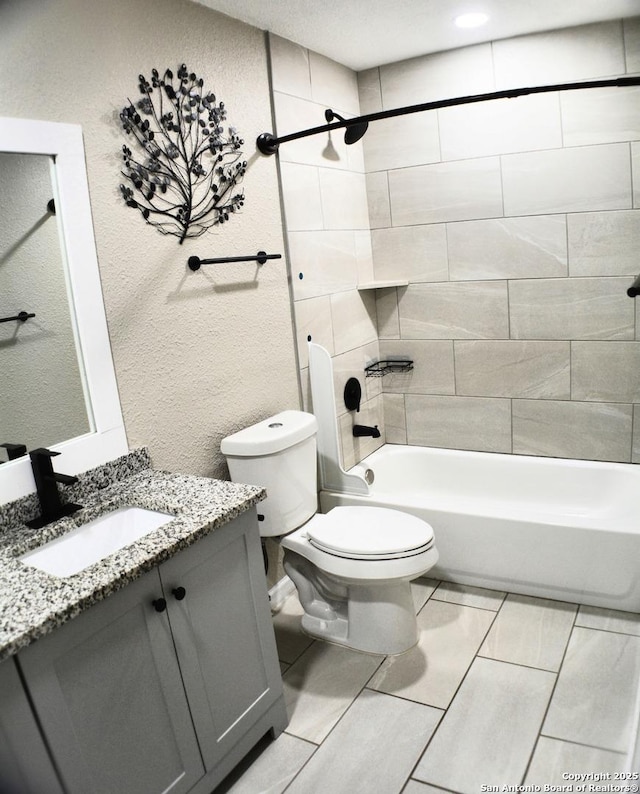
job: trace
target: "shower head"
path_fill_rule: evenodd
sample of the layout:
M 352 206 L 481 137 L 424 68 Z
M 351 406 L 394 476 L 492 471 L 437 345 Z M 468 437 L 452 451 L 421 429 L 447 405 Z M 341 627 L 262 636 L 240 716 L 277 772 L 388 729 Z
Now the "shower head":
M 368 128 L 368 122 L 360 122 L 347 126 L 345 131 L 344 140 L 347 145 L 351 145 L 362 139 Z M 348 121 L 343 117 L 330 109 L 325 110 L 325 118 L 329 123 L 335 119 L 337 119 L 342 122 Z

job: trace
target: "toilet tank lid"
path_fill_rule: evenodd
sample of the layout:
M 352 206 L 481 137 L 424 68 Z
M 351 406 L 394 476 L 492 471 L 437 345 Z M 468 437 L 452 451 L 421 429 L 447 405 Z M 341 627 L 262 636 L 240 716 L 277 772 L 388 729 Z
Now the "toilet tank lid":
M 223 439 L 221 443 L 221 452 L 226 456 L 251 457 L 272 454 L 292 446 L 316 434 L 317 424 L 315 416 L 309 413 L 293 410 L 287 410 L 241 430 Z

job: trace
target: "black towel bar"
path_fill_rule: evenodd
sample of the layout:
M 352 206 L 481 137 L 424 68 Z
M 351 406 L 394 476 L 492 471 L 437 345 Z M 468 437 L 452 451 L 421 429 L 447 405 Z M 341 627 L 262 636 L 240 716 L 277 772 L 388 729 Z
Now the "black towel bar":
M 257 261 L 260 265 L 264 264 L 267 260 L 279 259 L 283 256 L 280 254 L 267 254 L 263 251 L 260 251 L 255 255 L 230 257 L 207 259 L 201 259 L 197 256 L 191 256 L 188 260 L 188 265 L 191 270 L 195 272 L 204 264 L 215 264 L 246 261 Z
M 19 321 L 24 322 L 30 318 L 36 317 L 35 313 L 28 313 L 25 311 L 20 311 L 17 315 L 1 318 L 0 319 L 0 323 L 12 321 Z
M 640 295 L 640 275 L 638 275 L 632 285 L 627 289 L 627 293 L 629 297 L 633 297 L 634 298 L 638 295 Z

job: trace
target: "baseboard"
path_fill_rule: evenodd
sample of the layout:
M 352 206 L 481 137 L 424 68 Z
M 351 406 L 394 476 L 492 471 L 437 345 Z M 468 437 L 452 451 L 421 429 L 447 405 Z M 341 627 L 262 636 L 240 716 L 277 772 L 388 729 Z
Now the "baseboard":
M 269 590 L 269 594 L 271 609 L 274 612 L 279 611 L 288 597 L 295 591 L 295 586 L 290 578 L 285 575 Z

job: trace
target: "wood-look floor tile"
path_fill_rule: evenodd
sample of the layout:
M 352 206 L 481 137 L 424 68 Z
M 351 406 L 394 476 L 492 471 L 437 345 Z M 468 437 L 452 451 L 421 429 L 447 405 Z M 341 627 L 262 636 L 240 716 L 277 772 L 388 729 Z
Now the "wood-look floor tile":
M 634 713 L 637 687 L 640 676 L 640 637 L 576 627 L 573 631 L 542 732 L 548 736 L 620 752 L 626 752 L 636 717 Z
M 401 655 L 387 657 L 369 683 L 370 688 L 399 696 L 440 708 L 448 707 L 483 640 L 495 616 L 492 612 L 440 601 L 430 600 L 418 615 L 419 641 L 417 646 Z
M 287 790 L 287 794 L 352 794 L 359 792 L 370 794 L 400 794 L 415 764 L 434 731 L 442 715 L 440 710 L 383 694 L 365 690 L 356 700 L 340 722 Z
M 366 684 L 384 657 L 361 653 L 336 645 L 316 641 L 287 671 L 283 677 L 284 696 L 290 722 L 286 732 L 316 743 L 322 742 Z
M 558 672 L 569 639 L 577 609 L 576 605 L 562 602 L 511 594 L 506 599 L 480 650 L 480 655 L 499 660 Z
M 478 794 L 482 785 L 503 785 L 507 782 L 519 782 L 524 774 L 535 744 L 556 677 L 553 673 L 487 659 L 476 658 L 442 722 L 413 774 L 416 779 L 465 794 Z
M 524 782 L 528 784 L 553 785 L 567 785 L 566 772 L 572 772 L 610 773 L 621 772 L 624 768 L 625 755 L 621 754 L 541 736 L 539 740 Z

